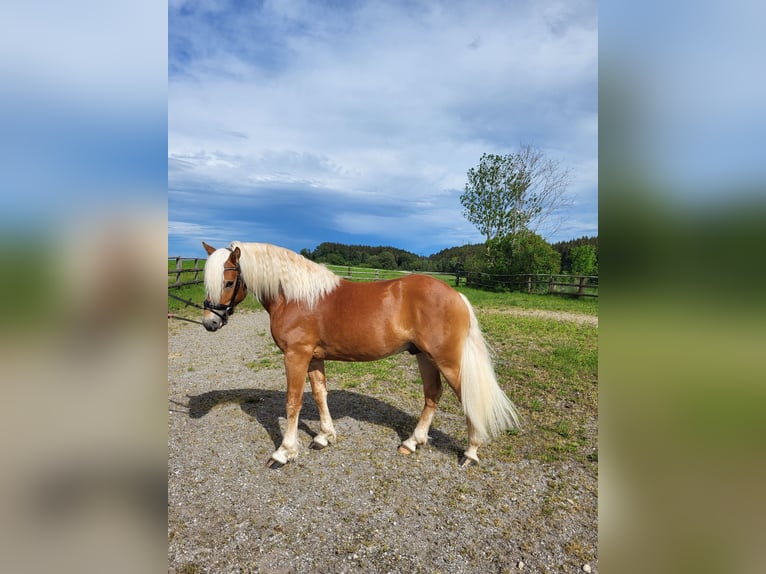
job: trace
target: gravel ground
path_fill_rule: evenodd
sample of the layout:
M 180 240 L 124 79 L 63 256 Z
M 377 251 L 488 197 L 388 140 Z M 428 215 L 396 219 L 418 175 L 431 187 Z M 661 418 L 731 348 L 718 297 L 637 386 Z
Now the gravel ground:
M 214 572 L 335 573 L 353 572 L 406 573 L 597 572 L 597 480 L 594 469 L 578 465 L 522 460 L 510 463 L 492 458 L 492 449 L 502 449 L 503 436 L 481 452 L 482 465 L 461 470 L 456 463 L 466 438 L 464 418 L 438 410 L 431 433 L 431 443 L 412 456 L 399 455 L 396 448 L 414 427 L 422 404 L 405 393 L 375 396 L 333 388 L 332 363 L 328 363 L 329 404 L 338 435 L 337 443 L 319 452 L 305 448 L 319 428 L 318 414 L 307 384 L 299 434 L 304 447 L 298 459 L 276 472 L 264 465 L 280 441 L 284 422 L 285 384 L 283 370 L 276 361 L 266 312 L 238 312 L 220 332 L 208 333 L 199 325 L 169 321 L 168 332 L 168 570 L 180 573 Z M 264 369 L 246 365 L 262 360 Z

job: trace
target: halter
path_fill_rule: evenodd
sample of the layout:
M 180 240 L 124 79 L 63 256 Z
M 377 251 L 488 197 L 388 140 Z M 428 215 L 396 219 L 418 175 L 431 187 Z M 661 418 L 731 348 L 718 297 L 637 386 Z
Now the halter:
M 206 298 L 203 304 L 203 308 L 218 316 L 222 321 L 223 325 L 227 325 L 228 317 L 229 316 L 233 315 L 236 297 L 240 287 L 241 281 L 241 270 L 238 262 L 235 267 L 224 267 L 223 271 L 230 270 L 237 270 L 237 277 L 231 298 L 228 304 L 212 303 Z M 218 312 L 223 310 L 223 314 Z

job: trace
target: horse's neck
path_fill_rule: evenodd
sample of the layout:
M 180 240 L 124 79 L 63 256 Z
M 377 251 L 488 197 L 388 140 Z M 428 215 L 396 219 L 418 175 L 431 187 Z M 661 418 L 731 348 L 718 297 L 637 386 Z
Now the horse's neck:
M 283 308 L 286 303 L 285 296 L 280 292 L 276 297 L 267 299 L 268 298 L 263 298 L 260 302 L 263 307 L 269 315 Z

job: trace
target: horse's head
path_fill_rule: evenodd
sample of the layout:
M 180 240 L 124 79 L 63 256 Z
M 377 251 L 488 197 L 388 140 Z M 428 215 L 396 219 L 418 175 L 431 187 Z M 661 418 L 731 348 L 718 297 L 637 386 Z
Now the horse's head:
M 206 298 L 204 302 L 203 325 L 208 331 L 216 331 L 227 323 L 228 318 L 234 311 L 235 306 L 247 296 L 247 287 L 241 276 L 239 261 L 241 253 L 240 248 L 236 247 L 232 250 L 227 248 L 217 249 L 203 242 L 203 245 L 209 256 L 205 266 L 204 279 L 206 290 Z

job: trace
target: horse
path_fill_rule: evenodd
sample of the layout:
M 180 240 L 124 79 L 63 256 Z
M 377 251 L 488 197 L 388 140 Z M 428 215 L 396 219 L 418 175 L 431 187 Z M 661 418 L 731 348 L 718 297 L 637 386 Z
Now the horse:
M 412 274 L 395 279 L 371 282 L 354 282 L 341 278 L 327 268 L 287 249 L 270 244 L 233 241 L 229 247 L 217 249 L 203 242 L 208 257 L 204 270 L 205 299 L 202 323 L 211 333 L 225 326 L 237 306 L 250 292 L 269 314 L 272 338 L 283 354 L 287 382 L 286 405 L 286 428 L 281 444 L 266 463 L 270 469 L 280 468 L 297 457 L 300 451 L 297 428 L 307 374 L 320 417 L 320 432 L 311 440 L 310 449 L 322 449 L 336 441 L 336 433 L 328 407 L 325 361 L 372 361 L 406 351 L 416 356 L 424 389 L 425 405 L 412 434 L 398 446 L 400 454 L 411 454 L 427 442 L 429 429 L 443 389 L 442 375 L 461 402 L 467 423 L 469 444 L 457 463 L 462 467 L 479 464 L 478 448 L 505 430 L 520 427 L 518 410 L 498 385 L 489 352 L 472 306 L 466 297 L 442 281 L 426 275 Z

